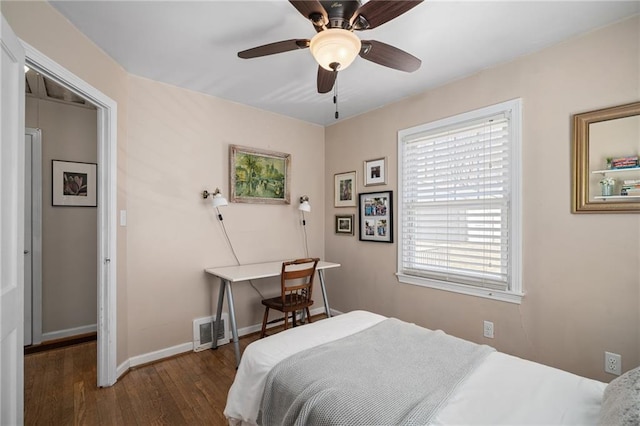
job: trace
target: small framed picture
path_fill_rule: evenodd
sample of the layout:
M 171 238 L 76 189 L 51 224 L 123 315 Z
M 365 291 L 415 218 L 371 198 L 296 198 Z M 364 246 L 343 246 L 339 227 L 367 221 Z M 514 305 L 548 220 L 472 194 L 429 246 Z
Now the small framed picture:
M 93 207 L 97 207 L 97 164 L 93 163 L 72 162 L 68 161 L 52 160 L 52 206 L 70 206 Z
M 352 215 L 335 215 L 335 233 L 343 235 L 354 235 L 354 228 L 353 226 L 355 215 L 351 214 Z
M 352 171 L 348 172 L 335 174 L 334 183 L 334 207 L 356 207 L 356 201 L 355 195 L 356 185 L 356 171 Z
M 387 157 L 364 161 L 364 186 L 384 185 L 388 183 L 387 182 L 386 158 Z
M 385 191 L 381 192 L 359 193 L 359 210 L 360 216 L 359 239 L 362 241 L 393 243 L 393 195 L 392 191 Z

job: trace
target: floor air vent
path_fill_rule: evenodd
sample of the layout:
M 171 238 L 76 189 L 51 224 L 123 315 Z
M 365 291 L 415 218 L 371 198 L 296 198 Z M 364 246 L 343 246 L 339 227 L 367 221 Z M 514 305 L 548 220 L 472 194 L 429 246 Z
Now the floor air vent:
M 194 352 L 201 351 L 212 347 L 214 324 L 215 317 L 206 317 L 204 318 L 200 318 L 193 321 L 193 344 Z M 228 314 L 224 313 L 221 316 L 221 321 L 218 333 L 218 346 L 224 344 L 229 343 L 230 339 L 230 335 L 228 323 Z

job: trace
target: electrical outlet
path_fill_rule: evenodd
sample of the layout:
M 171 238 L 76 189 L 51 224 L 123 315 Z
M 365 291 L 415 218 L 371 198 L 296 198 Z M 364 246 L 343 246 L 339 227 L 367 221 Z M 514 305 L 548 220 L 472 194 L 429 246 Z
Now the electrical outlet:
M 621 355 L 609 352 L 605 352 L 605 372 L 616 375 L 621 375 L 622 368 L 621 361 Z
M 484 334 L 483 332 L 484 337 L 489 338 L 494 338 L 494 326 L 493 322 L 488 321 L 484 321 Z

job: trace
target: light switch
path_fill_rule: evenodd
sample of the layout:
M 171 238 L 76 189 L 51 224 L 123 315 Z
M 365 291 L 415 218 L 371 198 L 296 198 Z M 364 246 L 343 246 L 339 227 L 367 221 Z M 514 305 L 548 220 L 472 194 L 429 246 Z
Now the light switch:
M 125 227 L 127 224 L 127 214 L 126 210 L 121 210 L 120 213 L 120 226 Z

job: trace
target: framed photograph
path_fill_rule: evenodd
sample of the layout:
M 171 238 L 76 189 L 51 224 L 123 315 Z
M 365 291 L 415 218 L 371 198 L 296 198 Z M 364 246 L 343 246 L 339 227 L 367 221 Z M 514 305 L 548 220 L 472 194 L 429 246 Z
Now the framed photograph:
M 64 206 L 97 207 L 97 164 L 56 160 L 52 160 L 52 206 Z
M 359 240 L 366 241 L 393 243 L 393 195 L 392 191 L 384 191 L 382 192 L 360 193 L 359 198 L 360 225 L 359 232 Z
M 335 215 L 335 233 L 343 235 L 354 235 L 354 228 L 353 226 L 355 215 L 351 214 L 352 215 Z
M 230 159 L 230 202 L 268 204 L 290 204 L 290 169 L 291 155 L 289 154 L 233 145 L 230 145 L 229 155 Z
M 364 186 L 384 185 L 387 184 L 387 174 L 386 165 L 387 159 L 387 157 L 364 161 Z
M 355 195 L 356 185 L 356 171 L 352 171 L 348 172 L 335 174 L 334 181 L 334 207 L 356 207 L 356 201 Z

